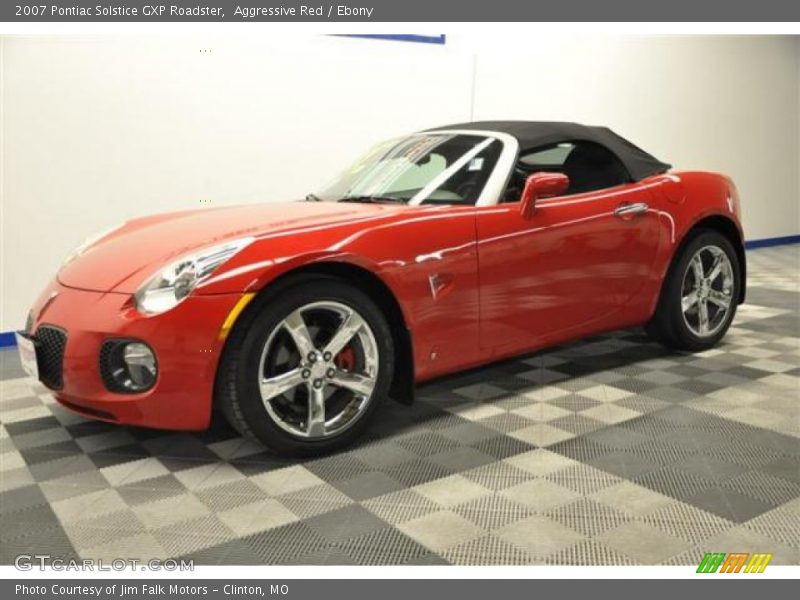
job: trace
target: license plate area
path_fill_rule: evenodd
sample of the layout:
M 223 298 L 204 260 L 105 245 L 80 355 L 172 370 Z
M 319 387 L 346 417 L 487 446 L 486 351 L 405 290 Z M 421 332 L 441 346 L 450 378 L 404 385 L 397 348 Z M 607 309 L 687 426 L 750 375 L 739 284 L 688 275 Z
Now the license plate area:
M 36 346 L 34 340 L 23 333 L 19 332 L 15 332 L 16 342 L 19 356 L 23 370 L 30 376 L 39 381 L 39 376 L 38 361 L 36 351 Z

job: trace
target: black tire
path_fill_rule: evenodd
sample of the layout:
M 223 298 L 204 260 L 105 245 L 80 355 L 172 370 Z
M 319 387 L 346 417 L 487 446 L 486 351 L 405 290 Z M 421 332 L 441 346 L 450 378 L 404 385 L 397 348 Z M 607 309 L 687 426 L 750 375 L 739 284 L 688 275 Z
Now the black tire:
M 387 396 L 392 379 L 394 363 L 394 350 L 391 332 L 384 315 L 371 298 L 345 281 L 336 278 L 318 275 L 297 276 L 281 283 L 278 289 L 270 290 L 253 301 L 253 305 L 240 317 L 226 344 L 216 378 L 215 403 L 233 427 L 242 434 L 255 439 L 277 454 L 296 457 L 323 455 L 344 447 L 362 434 Z M 258 385 L 261 355 L 270 335 L 288 315 L 297 309 L 311 303 L 324 301 L 340 303 L 358 312 L 372 331 L 378 352 L 378 364 L 376 382 L 365 408 L 356 421 L 342 432 L 332 437 L 321 439 L 308 439 L 296 436 L 280 427 L 265 408 Z
M 729 239 L 717 231 L 708 229 L 698 229 L 690 234 L 676 254 L 665 278 L 656 311 L 646 330 L 653 339 L 668 347 L 680 350 L 695 352 L 706 350 L 717 344 L 727 332 L 735 315 L 742 284 L 742 272 L 737 253 Z M 722 250 L 732 265 L 733 282 L 732 297 L 729 308 L 718 328 L 713 334 L 701 337 L 690 328 L 685 319 L 681 304 L 684 280 L 690 262 L 697 252 L 709 246 Z

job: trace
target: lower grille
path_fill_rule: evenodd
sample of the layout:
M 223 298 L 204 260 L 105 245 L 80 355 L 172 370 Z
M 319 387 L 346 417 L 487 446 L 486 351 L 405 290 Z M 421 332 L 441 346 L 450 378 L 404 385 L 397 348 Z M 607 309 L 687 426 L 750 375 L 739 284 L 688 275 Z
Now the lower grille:
M 43 325 L 38 328 L 34 337 L 36 345 L 37 360 L 40 380 L 46 387 L 56 390 L 63 388 L 63 360 L 67 339 L 66 333 L 59 328 Z

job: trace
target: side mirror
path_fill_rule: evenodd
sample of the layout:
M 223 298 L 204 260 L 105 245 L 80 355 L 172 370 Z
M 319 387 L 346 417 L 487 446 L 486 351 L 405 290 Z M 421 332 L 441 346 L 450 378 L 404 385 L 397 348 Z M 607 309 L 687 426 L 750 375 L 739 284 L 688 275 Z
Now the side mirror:
M 537 172 L 529 176 L 526 181 L 522 194 L 520 210 L 521 215 L 526 219 L 530 219 L 534 214 L 536 200 L 561 195 L 566 192 L 569 185 L 569 178 L 565 175 L 561 173 Z

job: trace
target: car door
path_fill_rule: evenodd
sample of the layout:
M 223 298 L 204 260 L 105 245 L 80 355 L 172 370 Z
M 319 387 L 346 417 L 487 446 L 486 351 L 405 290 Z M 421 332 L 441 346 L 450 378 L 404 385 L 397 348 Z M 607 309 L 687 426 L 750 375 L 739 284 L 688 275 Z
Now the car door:
M 613 316 L 646 284 L 658 245 L 658 214 L 653 208 L 649 191 L 640 184 L 632 183 L 606 189 L 538 201 L 533 215 L 528 219 L 521 217 L 519 201 L 477 209 L 476 222 L 478 245 L 481 320 L 480 329 L 481 346 L 485 348 L 508 346 L 532 347 L 594 324 L 598 330 L 613 322 Z

